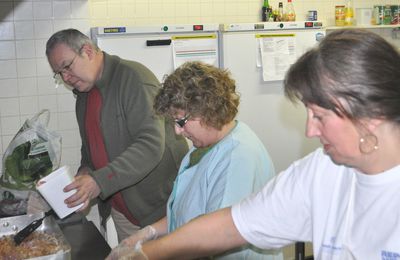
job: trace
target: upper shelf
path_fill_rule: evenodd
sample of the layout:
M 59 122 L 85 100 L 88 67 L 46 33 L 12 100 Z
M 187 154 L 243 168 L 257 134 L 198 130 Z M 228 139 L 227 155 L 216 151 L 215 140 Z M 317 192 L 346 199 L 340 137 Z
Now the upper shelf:
M 374 29 L 380 29 L 395 28 L 399 28 L 400 26 L 400 24 L 394 24 L 392 25 L 363 25 L 345 26 L 328 26 L 324 28 L 327 30 L 343 29 L 348 28 L 357 28 Z

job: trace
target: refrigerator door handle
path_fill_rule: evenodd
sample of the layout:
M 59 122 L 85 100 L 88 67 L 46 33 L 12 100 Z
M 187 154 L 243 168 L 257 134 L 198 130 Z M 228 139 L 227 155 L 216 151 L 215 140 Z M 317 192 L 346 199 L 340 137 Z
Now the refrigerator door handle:
M 162 40 L 147 40 L 146 42 L 146 46 L 157 46 L 170 45 L 171 43 L 171 39 L 166 39 Z

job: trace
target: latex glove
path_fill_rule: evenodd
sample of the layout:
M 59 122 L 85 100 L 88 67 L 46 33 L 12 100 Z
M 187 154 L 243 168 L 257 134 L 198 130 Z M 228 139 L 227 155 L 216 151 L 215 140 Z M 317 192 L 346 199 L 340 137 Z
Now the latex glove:
M 52 208 L 49 205 L 41 195 L 36 192 L 33 191 L 29 193 L 27 205 L 27 214 L 34 214 L 42 212 L 46 212 Z
M 143 253 L 141 245 L 142 244 L 140 241 L 134 246 L 127 246 L 122 244 L 122 243 L 115 247 L 107 257 L 105 260 L 148 260 L 148 257 Z
M 138 242 L 143 243 L 149 240 L 151 240 L 156 239 L 158 235 L 156 230 L 153 226 L 149 225 L 141 229 L 136 232 L 132 235 L 120 242 L 124 246 L 132 247 L 138 244 Z

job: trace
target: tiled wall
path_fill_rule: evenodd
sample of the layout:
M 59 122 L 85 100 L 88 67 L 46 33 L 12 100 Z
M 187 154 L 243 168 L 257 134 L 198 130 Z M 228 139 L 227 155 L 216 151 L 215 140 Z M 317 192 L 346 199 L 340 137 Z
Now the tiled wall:
M 75 169 L 78 164 L 79 158 L 80 139 L 78 134 L 74 111 L 74 98 L 69 90 L 63 87 L 55 88 L 52 72 L 45 56 L 45 43 L 49 36 L 57 30 L 68 27 L 75 27 L 87 31 L 89 24 L 89 4 L 85 1 L 0 1 L 0 127 L 0 153 L 1 157 L 14 135 L 26 119 L 31 117 L 43 108 L 51 111 L 49 127 L 62 135 L 62 164 L 68 164 Z

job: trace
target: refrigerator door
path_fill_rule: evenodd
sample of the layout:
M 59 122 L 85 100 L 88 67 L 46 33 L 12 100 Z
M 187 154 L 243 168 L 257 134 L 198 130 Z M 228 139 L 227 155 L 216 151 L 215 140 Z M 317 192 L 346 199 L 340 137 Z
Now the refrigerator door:
M 191 51 L 195 48 L 193 42 L 198 42 L 202 40 L 208 40 L 216 42 L 213 55 L 217 56 L 215 65 L 219 67 L 219 50 L 218 25 L 209 24 L 207 25 L 169 25 L 141 27 L 95 27 L 91 29 L 91 34 L 92 38 L 100 48 L 110 54 L 117 55 L 125 59 L 137 61 L 148 67 L 157 77 L 161 81 L 166 74 L 170 74 L 179 63 L 176 62 L 178 58 L 180 62 L 190 55 Z M 177 43 L 186 45 L 187 43 L 189 50 L 182 59 L 180 53 L 176 54 Z M 199 47 L 199 52 L 198 59 L 204 58 L 207 53 Z
M 171 47 L 171 40 L 169 35 L 162 35 L 162 36 L 147 34 L 132 34 L 128 35 L 122 35 L 98 38 L 97 45 L 103 50 L 110 54 L 118 56 L 122 58 L 139 62 L 147 66 L 156 76 L 160 80 L 163 78 L 164 74 L 168 74 L 172 72 L 173 68 L 173 59 Z
M 221 33 L 222 51 L 222 67 L 229 69 L 237 83 L 237 87 L 241 95 L 238 119 L 248 124 L 263 142 L 271 156 L 277 172 L 285 169 L 294 161 L 304 156 L 319 146 L 319 141 L 305 138 L 306 111 L 302 104 L 294 105 L 284 97 L 282 81 L 284 75 L 278 80 L 271 80 L 263 78 L 263 70 L 260 47 L 260 35 L 273 35 L 270 37 L 281 37 L 279 35 L 295 35 L 295 41 L 294 45 L 296 58 L 316 44 L 318 39 L 326 33 L 321 29 L 305 29 L 303 30 L 277 30 L 227 31 Z M 271 60 L 276 66 L 285 65 Z

